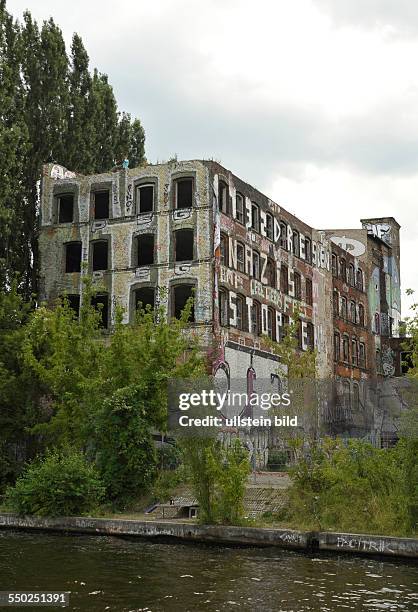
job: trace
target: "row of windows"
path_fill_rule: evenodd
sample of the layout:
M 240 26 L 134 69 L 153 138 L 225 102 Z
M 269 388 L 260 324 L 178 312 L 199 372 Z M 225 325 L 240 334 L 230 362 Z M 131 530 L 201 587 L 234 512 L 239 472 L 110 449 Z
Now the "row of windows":
M 155 251 L 154 234 L 142 234 L 134 238 L 133 249 L 133 265 L 136 267 L 151 265 L 155 263 Z M 193 229 L 182 229 L 174 232 L 174 260 L 178 262 L 192 261 L 195 259 L 194 246 L 194 233 Z M 108 240 L 96 240 L 91 243 L 92 254 L 91 259 L 92 271 L 108 270 L 109 264 L 109 244 Z M 65 243 L 65 272 L 81 272 L 82 248 L 82 242 Z
M 303 249 L 305 257 L 304 258 L 308 263 L 312 263 L 312 244 L 310 239 L 306 237 L 301 237 L 299 232 L 290 228 L 286 222 L 282 221 L 279 223 L 280 231 L 279 245 L 282 249 L 292 251 L 296 257 L 301 257 L 301 250 Z M 219 185 L 218 200 L 220 211 L 231 217 L 232 211 L 231 200 L 226 182 L 220 181 Z M 237 221 L 243 225 L 247 225 L 245 199 L 241 193 L 236 192 L 236 212 L 235 217 Z M 257 203 L 251 202 L 251 217 L 248 221 L 252 230 L 261 234 L 261 221 L 260 208 Z M 266 212 L 266 219 L 264 227 L 265 235 L 269 240 L 274 241 L 274 218 L 271 213 Z
M 350 343 L 350 338 L 347 333 L 342 335 L 338 332 L 334 332 L 334 358 L 335 362 L 342 361 L 346 363 L 351 363 L 351 365 L 366 368 L 366 351 L 364 342 L 359 342 L 357 338 L 353 337 Z
M 335 253 L 332 253 L 332 273 L 334 277 L 338 277 L 351 286 L 356 288 L 364 292 L 364 276 L 363 272 L 359 267 L 356 271 L 353 263 L 350 263 L 347 268 L 346 260 L 343 257 L 339 259 Z
M 194 285 L 190 284 L 179 284 L 171 288 L 168 312 L 174 317 L 179 319 L 184 308 L 187 302 L 193 295 Z M 155 308 L 155 299 L 156 295 L 154 287 L 143 287 L 133 291 L 132 298 L 135 310 L 139 308 L 147 309 L 147 307 Z M 108 293 L 101 293 L 93 296 L 91 304 L 101 313 L 100 328 L 108 328 L 109 324 L 109 306 L 110 302 Z M 80 295 L 73 294 L 65 296 L 74 312 L 78 319 L 80 308 Z M 194 308 L 192 305 L 189 321 L 195 322 Z
M 192 208 L 194 199 L 194 182 L 193 178 L 180 178 L 175 180 L 174 184 L 173 197 L 172 203 L 174 208 L 181 209 Z M 137 214 L 152 212 L 155 208 L 155 183 L 151 183 L 147 182 L 136 186 L 135 193 L 135 209 Z M 91 192 L 91 215 L 96 221 L 110 218 L 110 201 L 111 193 L 109 189 L 104 189 Z M 75 221 L 75 198 L 74 193 L 64 193 L 56 197 L 59 223 L 69 223 Z
M 281 314 L 281 323 L 278 334 L 276 329 L 277 311 L 271 307 L 263 308 L 260 302 L 253 299 L 250 307 L 248 308 L 245 296 L 237 294 L 235 298 L 235 326 L 242 331 L 247 331 L 257 336 L 261 336 L 264 333 L 272 340 L 280 342 L 283 338 L 289 325 L 289 316 L 285 314 Z M 229 291 L 225 288 L 221 288 L 219 292 L 219 323 L 223 326 L 229 326 L 231 318 L 231 310 L 229 300 Z M 307 347 L 313 348 L 314 344 L 314 328 L 312 322 L 306 322 Z M 298 336 L 298 345 L 301 350 L 303 346 L 302 331 L 302 321 L 299 321 Z
M 340 296 L 339 292 L 334 288 L 333 297 L 333 314 L 346 320 L 364 327 L 366 326 L 365 309 L 362 303 L 357 304 L 354 300 L 348 301 L 345 296 Z

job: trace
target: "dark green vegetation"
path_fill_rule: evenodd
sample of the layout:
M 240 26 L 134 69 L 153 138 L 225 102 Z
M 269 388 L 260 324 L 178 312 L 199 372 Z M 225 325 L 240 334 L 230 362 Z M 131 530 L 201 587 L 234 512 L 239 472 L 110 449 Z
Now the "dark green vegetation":
M 40 179 L 42 164 L 52 161 L 82 173 L 106 172 L 126 156 L 132 168 L 145 162 L 144 145 L 144 132 L 139 119 L 132 120 L 128 113 L 119 113 L 112 88 L 106 75 L 89 69 L 89 59 L 81 38 L 75 33 L 68 55 L 60 28 L 50 19 L 39 26 L 32 18 L 29 12 L 25 12 L 22 24 L 16 23 L 6 9 L 5 0 L 0 0 L 0 261 L 0 289 L 9 287 L 17 271 L 20 292 L 28 299 L 37 289 L 38 258 L 37 237 L 38 183 Z

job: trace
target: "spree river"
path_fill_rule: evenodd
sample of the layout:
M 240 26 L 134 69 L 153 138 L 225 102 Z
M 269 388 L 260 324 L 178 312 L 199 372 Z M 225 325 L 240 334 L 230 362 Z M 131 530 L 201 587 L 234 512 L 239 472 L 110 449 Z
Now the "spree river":
M 418 610 L 418 565 L 411 562 L 383 561 L 352 556 L 316 556 L 270 548 L 230 548 L 211 546 L 155 543 L 139 539 L 124 539 L 113 537 L 58 535 L 23 532 L 0 531 L 0 590 L 35 590 L 70 591 L 70 610 L 101 611 L 189 611 L 244 610 L 284 612 L 354 610 L 381 611 Z

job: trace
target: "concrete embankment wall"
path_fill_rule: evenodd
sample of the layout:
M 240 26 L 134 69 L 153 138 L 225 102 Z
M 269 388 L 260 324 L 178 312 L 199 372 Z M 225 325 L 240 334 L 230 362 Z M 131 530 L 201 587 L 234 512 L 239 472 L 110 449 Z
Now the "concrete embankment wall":
M 3 512 L 0 516 L 0 528 L 17 529 L 44 530 L 102 535 L 135 536 L 150 538 L 175 538 L 188 541 L 254 546 L 275 546 L 288 549 L 345 552 L 395 557 L 418 558 L 418 539 L 325 532 L 306 532 L 290 530 L 231 526 L 203 525 L 165 521 L 145 521 L 80 517 L 43 518 L 30 516 L 23 517 Z

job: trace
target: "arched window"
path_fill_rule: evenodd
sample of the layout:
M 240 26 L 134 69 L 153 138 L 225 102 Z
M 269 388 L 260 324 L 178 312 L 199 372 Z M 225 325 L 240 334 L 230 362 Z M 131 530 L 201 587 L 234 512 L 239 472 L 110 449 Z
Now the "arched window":
M 260 257 L 258 252 L 254 250 L 253 251 L 252 272 L 252 276 L 256 279 L 260 279 Z
M 299 232 L 295 230 L 293 233 L 292 237 L 293 243 L 293 252 L 295 256 L 300 257 L 300 237 Z
M 312 243 L 310 238 L 305 238 L 305 261 L 310 264 L 311 262 L 312 264 Z
M 266 222 L 265 229 L 266 237 L 271 240 L 273 240 L 273 217 L 270 213 L 266 213 Z
M 356 323 L 356 318 L 357 320 L 356 313 L 356 305 L 354 301 L 350 301 L 350 318 L 351 322 Z
M 280 237 L 279 244 L 282 249 L 287 250 L 288 250 L 287 235 L 287 224 L 283 221 L 281 222 L 280 223 Z
M 237 267 L 238 271 L 243 272 L 245 272 L 245 248 L 243 244 L 237 241 L 236 246 L 236 257 Z
M 242 295 L 238 294 L 236 297 L 236 327 L 241 330 L 244 330 L 245 326 L 245 299 Z
M 236 196 L 236 219 L 239 223 L 244 224 L 245 222 L 245 215 L 244 198 L 241 193 L 237 193 Z
M 267 262 L 266 268 L 266 272 L 267 284 L 272 287 L 276 288 L 276 268 L 275 263 L 270 257 Z
M 345 282 L 347 282 L 347 277 L 346 260 L 343 258 L 341 258 L 340 261 L 340 275 L 341 279 Z
M 280 270 L 280 289 L 282 293 L 287 294 L 289 293 L 288 269 L 287 265 L 282 264 Z
M 261 306 L 259 302 L 253 299 L 253 303 L 251 309 L 251 314 L 250 329 L 251 333 L 257 335 L 261 335 Z
M 358 344 L 356 339 L 354 337 L 352 340 L 352 349 L 351 351 L 352 365 L 357 366 L 358 364 Z
M 260 212 L 259 207 L 256 203 L 252 202 L 251 210 L 252 212 L 252 229 L 257 232 L 261 231 L 260 230 Z
M 351 286 L 355 286 L 355 276 L 354 265 L 351 263 L 350 262 L 348 269 L 348 282 Z
M 357 271 L 357 288 L 362 291 L 364 291 L 364 280 L 363 271 L 359 268 Z
M 312 280 L 308 278 L 306 278 L 305 284 L 305 288 L 306 292 L 305 297 L 306 302 L 309 306 L 313 304 Z
M 172 288 L 172 313 L 175 318 L 180 319 L 182 313 L 189 299 L 194 297 L 193 293 L 194 285 L 188 284 L 182 284 L 176 285 Z M 189 322 L 194 322 L 195 318 L 194 311 L 194 306 L 193 304 L 190 315 Z
M 347 319 L 347 298 L 343 296 L 341 298 L 341 317 L 345 319 Z
M 366 355 L 365 344 L 362 342 L 360 342 L 359 345 L 359 367 L 365 368 L 366 366 Z

